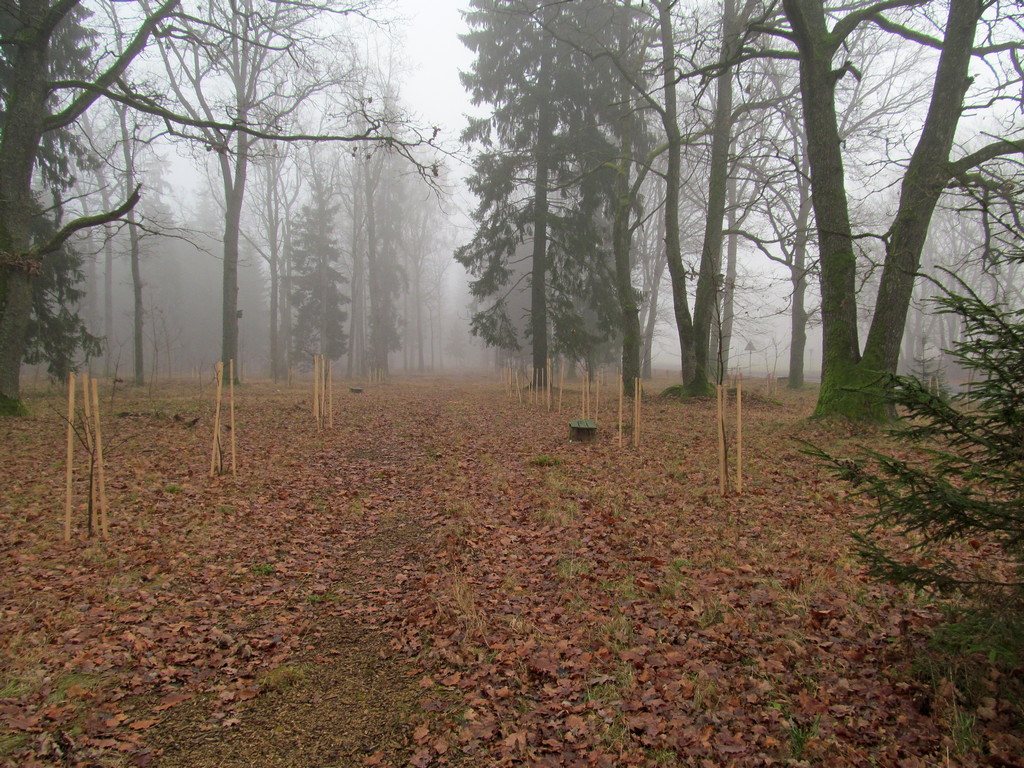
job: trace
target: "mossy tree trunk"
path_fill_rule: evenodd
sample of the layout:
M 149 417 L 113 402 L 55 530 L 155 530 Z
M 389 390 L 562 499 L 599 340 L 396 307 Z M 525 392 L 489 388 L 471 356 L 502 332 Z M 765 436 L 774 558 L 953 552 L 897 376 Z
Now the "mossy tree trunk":
M 976 0 L 955 0 L 951 2 L 929 109 L 921 134 L 903 180 L 899 208 L 888 239 L 880 288 L 863 357 L 858 342 L 855 270 L 852 229 L 850 225 L 834 95 L 834 84 L 847 73 L 857 74 L 849 64 L 835 70 L 832 59 L 851 33 L 871 16 L 852 11 L 828 29 L 821 0 L 784 0 L 783 6 L 799 50 L 800 82 L 811 174 L 812 198 L 819 235 L 823 332 L 823 360 L 822 385 L 815 415 L 842 416 L 859 420 L 886 420 L 890 414 L 874 390 L 884 373 L 895 373 L 913 286 L 934 207 L 950 179 L 985 160 L 1020 149 L 1006 142 L 997 142 L 954 163 L 948 159 L 969 83 L 968 73 L 981 6 Z

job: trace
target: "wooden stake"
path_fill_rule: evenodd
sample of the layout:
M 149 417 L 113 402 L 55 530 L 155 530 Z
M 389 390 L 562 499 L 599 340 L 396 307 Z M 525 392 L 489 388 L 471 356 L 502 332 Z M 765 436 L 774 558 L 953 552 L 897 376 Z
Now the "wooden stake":
M 596 376 L 595 398 L 594 405 L 594 416 L 595 422 L 599 417 L 600 390 L 601 380 L 601 372 L 599 369 Z
M 236 456 L 235 414 L 234 393 L 233 383 L 234 379 L 234 368 L 233 359 L 229 361 L 229 406 L 231 461 L 232 475 L 237 475 Z
M 558 402 L 558 412 L 561 413 L 562 409 L 562 402 L 564 379 L 565 367 L 565 363 L 563 358 L 560 367 L 559 389 Z
M 718 443 L 719 463 L 719 490 L 721 495 L 725 495 L 727 490 L 727 476 L 725 444 L 724 415 L 724 389 L 723 385 L 716 385 L 717 397 L 717 419 L 716 423 Z
M 620 374 L 619 381 L 618 424 L 618 439 L 619 447 L 621 450 L 623 443 L 623 414 L 624 378 Z
M 101 537 L 105 539 L 108 537 L 108 507 L 105 489 L 105 475 L 102 444 L 98 388 L 96 379 L 91 380 L 93 412 L 95 434 L 96 460 L 98 472 L 99 508 L 99 528 Z
M 320 416 L 320 355 L 314 355 L 314 381 L 313 404 L 313 413 L 314 421 L 319 431 L 321 421 Z
M 90 461 L 89 482 L 89 535 L 96 531 L 98 522 L 97 509 L 95 454 L 95 446 L 93 436 L 90 377 L 87 372 L 82 374 L 82 389 L 84 409 L 84 428 Z
M 743 447 L 742 420 L 742 375 L 737 379 L 736 398 L 736 455 L 737 459 L 736 472 L 736 487 L 737 493 L 743 493 L 743 476 L 742 461 L 743 455 L 742 451 Z
M 588 375 L 585 371 L 582 376 L 581 383 L 580 410 L 580 419 L 587 419 L 587 410 L 586 408 L 588 399 L 587 390 Z
M 550 358 L 547 358 L 546 364 L 545 375 L 546 406 L 548 411 L 551 411 L 552 401 L 552 390 L 551 383 L 552 363 Z
M 64 541 L 71 541 L 71 525 L 73 494 L 73 465 L 74 453 L 73 440 L 74 436 L 75 396 L 75 373 L 70 371 L 68 385 L 67 443 L 66 448 L 66 493 L 64 523 Z
M 83 372 L 81 380 L 83 391 L 83 396 L 85 423 L 86 440 L 88 449 L 91 455 L 93 451 L 93 445 L 91 428 L 92 412 L 90 400 L 90 380 L 88 372 Z
M 327 377 L 328 405 L 328 427 L 333 429 L 333 362 L 328 360 Z
M 638 377 L 634 379 L 634 405 L 633 444 L 634 448 L 639 448 L 640 444 L 640 426 L 641 404 L 641 398 L 640 381 Z
M 217 361 L 215 368 L 215 377 L 217 385 L 214 428 L 210 474 L 214 476 L 222 471 L 222 460 L 220 448 L 220 420 L 223 373 L 223 362 Z

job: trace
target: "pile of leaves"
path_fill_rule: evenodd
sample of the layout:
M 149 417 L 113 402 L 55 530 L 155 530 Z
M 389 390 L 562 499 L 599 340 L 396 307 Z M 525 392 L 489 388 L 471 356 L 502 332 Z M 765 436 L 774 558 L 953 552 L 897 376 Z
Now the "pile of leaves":
M 619 448 L 612 405 L 603 403 L 596 444 L 568 443 L 569 396 L 562 414 L 505 397 L 498 382 L 417 382 L 373 386 L 338 398 L 334 430 L 316 431 L 304 391 L 249 385 L 238 394 L 239 476 L 208 477 L 212 407 L 207 393 L 181 389 L 106 405 L 113 535 L 105 542 L 83 538 L 81 500 L 73 542 L 61 542 L 64 425 L 45 397 L 30 401 L 35 417 L 0 423 L 8 483 L 0 490 L 3 610 L 0 616 L 0 759 L 11 765 L 528 765 L 573 766 L 802 764 L 857 765 L 1014 764 L 1022 753 L 1019 704 L 1000 699 L 998 680 L 983 676 L 969 698 L 958 681 L 919 674 L 938 608 L 906 590 L 868 580 L 849 539 L 859 513 L 836 483 L 802 456 L 797 438 L 817 442 L 850 439 L 804 421 L 813 400 L 794 396 L 762 401 L 745 412 L 745 493 L 719 496 L 711 404 L 652 400 L 645 404 L 644 446 Z

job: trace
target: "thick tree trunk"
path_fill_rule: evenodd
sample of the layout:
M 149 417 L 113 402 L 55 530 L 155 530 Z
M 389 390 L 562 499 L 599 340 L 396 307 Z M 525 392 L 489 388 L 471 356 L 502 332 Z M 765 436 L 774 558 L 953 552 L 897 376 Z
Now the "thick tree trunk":
M 0 141 L 0 271 L 0 287 L 4 289 L 3 308 L 0 317 L 0 412 L 20 412 L 20 370 L 25 351 L 32 304 L 32 274 L 38 265 L 24 261 L 23 255 L 31 244 L 30 227 L 33 200 L 31 183 L 35 158 L 40 143 L 46 111 L 48 64 L 48 39 L 27 29 L 9 62 L 8 89 Z M 29 19 L 42 19 L 46 4 L 41 2 L 21 3 L 21 12 Z
M 888 244 L 881 282 L 863 359 L 859 351 L 856 323 L 855 266 L 834 100 L 834 82 L 843 73 L 832 70 L 832 59 L 842 39 L 828 31 L 821 3 L 784 0 L 783 6 L 800 52 L 801 88 L 811 170 L 812 196 L 819 235 L 822 297 L 823 347 L 822 385 L 815 414 L 879 420 L 891 417 L 881 400 L 875 396 L 874 385 L 884 373 L 895 372 L 915 277 L 934 208 L 950 175 L 949 155 L 969 81 L 968 72 L 978 20 L 983 8 L 976 0 L 950 0 L 943 48 L 934 82 L 931 102 L 923 130 L 904 177 L 899 207 Z
M 680 351 L 680 369 L 684 382 L 691 379 L 694 368 L 694 335 L 687 294 L 686 270 L 682 260 L 679 227 L 679 206 L 682 139 L 678 124 L 675 54 L 671 9 L 674 4 L 669 0 L 661 0 L 655 4 L 658 9 L 662 56 L 662 67 L 665 105 L 661 115 L 666 136 L 667 154 L 665 216 L 665 237 L 666 257 L 672 288 L 674 317 L 679 337 Z
M 795 223 L 795 239 L 790 270 L 790 278 L 792 287 L 791 338 L 788 377 L 788 388 L 793 389 L 802 389 L 805 379 L 805 358 L 808 316 L 806 309 L 807 267 L 807 248 L 809 240 L 809 230 L 811 206 L 811 199 L 807 181 L 807 169 L 805 160 L 799 184 L 799 199 L 797 217 Z
M 860 358 L 857 324 L 856 289 L 856 261 L 853 245 L 834 95 L 836 76 L 831 66 L 836 44 L 829 35 L 820 3 L 784 0 L 783 6 L 792 26 L 800 53 L 800 83 L 812 189 L 812 199 L 819 236 L 823 332 L 822 384 L 816 413 L 822 415 L 832 412 L 849 394 L 846 388 L 855 383 L 857 364 Z
M 220 158 L 225 198 L 225 217 L 223 251 L 222 312 L 222 345 L 221 358 L 225 366 L 233 359 L 237 382 L 241 364 L 238 343 L 239 322 L 238 309 L 238 269 L 239 263 L 241 220 L 247 176 L 250 140 L 245 134 L 239 134 L 236 141 L 234 155 Z M 239 120 L 244 121 L 248 116 L 243 104 L 239 103 L 238 108 Z
M 945 44 L 939 62 L 930 105 L 922 133 L 906 171 L 901 189 L 900 203 L 888 244 L 874 312 L 863 355 L 863 366 L 867 371 L 896 372 L 903 330 L 933 212 L 949 178 L 948 161 L 967 89 L 970 83 L 969 73 L 975 35 L 983 5 L 975 0 L 952 0 L 945 30 Z
M 730 0 L 725 0 L 723 10 L 721 50 L 719 60 L 720 71 L 716 81 L 716 103 L 712 130 L 709 166 L 709 183 L 703 243 L 695 297 L 693 319 L 694 343 L 694 369 L 686 390 L 690 396 L 710 396 L 713 391 L 710 376 L 714 373 L 709 358 L 713 326 L 720 317 L 716 317 L 721 279 L 723 228 L 730 168 L 729 157 L 732 138 L 733 79 L 731 66 L 728 62 L 732 59 L 736 41 L 734 3 Z
M 530 319 L 532 350 L 533 384 L 539 389 L 544 387 L 548 354 L 547 321 L 547 269 L 548 231 L 547 233 L 550 149 L 554 128 L 554 115 L 549 101 L 543 99 L 538 109 L 538 131 L 536 151 L 533 203 L 533 244 L 531 278 L 531 302 Z M 543 65 L 540 76 L 544 76 Z

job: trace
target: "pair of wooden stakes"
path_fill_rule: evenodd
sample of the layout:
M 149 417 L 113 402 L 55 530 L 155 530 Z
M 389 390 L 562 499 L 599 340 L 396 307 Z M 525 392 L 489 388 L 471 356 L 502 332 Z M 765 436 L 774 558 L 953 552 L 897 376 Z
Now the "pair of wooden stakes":
M 102 538 L 108 538 L 108 506 L 106 494 L 102 436 L 99 407 L 98 382 L 85 373 L 82 377 L 83 410 L 81 439 L 84 443 L 89 457 L 89 493 L 88 506 L 90 535 L 98 530 Z M 66 492 L 64 522 L 64 541 L 70 541 L 71 537 L 73 504 L 74 440 L 76 433 L 76 374 L 70 371 L 68 381 L 67 436 L 66 459 Z
M 222 430 L 221 417 L 222 392 L 223 388 L 224 366 L 222 362 L 216 362 L 215 372 L 217 389 L 210 471 L 211 476 L 216 476 L 225 472 L 221 439 Z M 230 359 L 228 369 L 229 391 L 229 418 L 231 474 L 237 475 L 234 387 L 234 362 Z
M 312 411 L 317 430 L 321 430 L 325 427 L 333 429 L 333 370 L 332 361 L 328 360 L 322 355 L 314 355 L 314 386 Z

